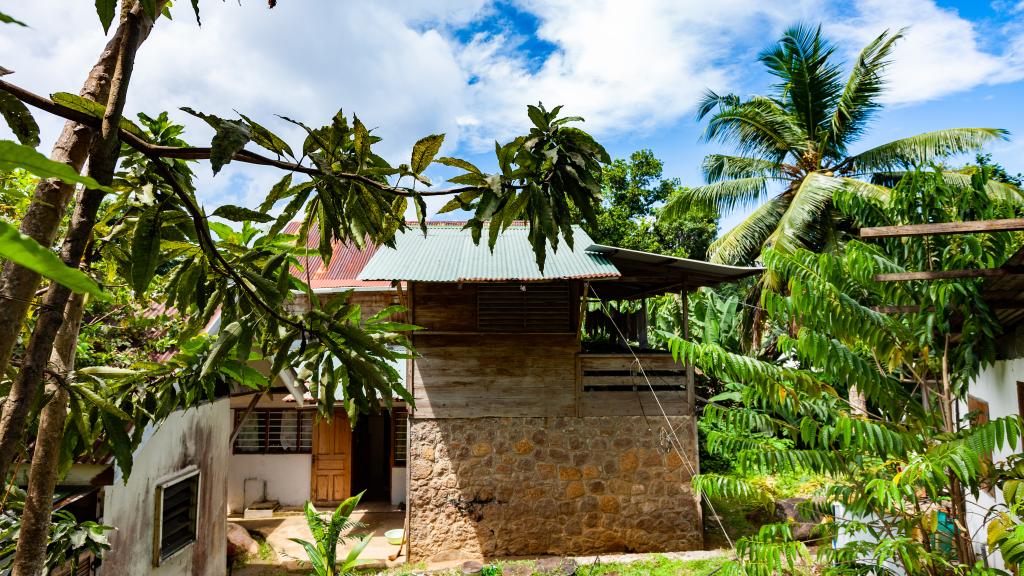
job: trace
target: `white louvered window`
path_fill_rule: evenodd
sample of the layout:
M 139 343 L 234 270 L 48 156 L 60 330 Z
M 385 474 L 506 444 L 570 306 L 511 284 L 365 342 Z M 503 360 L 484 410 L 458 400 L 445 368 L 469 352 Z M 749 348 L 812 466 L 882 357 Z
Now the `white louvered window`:
M 569 284 L 565 283 L 548 283 L 510 284 L 482 284 L 478 286 L 477 292 L 478 316 L 478 331 L 485 332 L 562 333 L 573 333 L 572 312 Z
M 237 454 L 308 453 L 312 452 L 312 432 L 314 411 L 310 410 L 282 409 L 258 409 L 252 411 L 241 426 L 233 447 L 233 452 Z M 245 410 L 234 410 L 236 423 L 245 414 Z
M 392 412 L 391 418 L 392 428 L 392 465 L 396 467 L 406 467 L 407 457 L 408 410 L 395 408 Z

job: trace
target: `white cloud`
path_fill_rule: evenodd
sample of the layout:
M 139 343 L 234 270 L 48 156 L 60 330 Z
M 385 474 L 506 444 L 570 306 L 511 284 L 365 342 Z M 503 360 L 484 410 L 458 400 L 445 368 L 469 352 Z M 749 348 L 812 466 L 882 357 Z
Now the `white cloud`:
M 374 2 L 282 2 L 272 11 L 261 0 L 238 2 L 201 1 L 203 27 L 197 27 L 187 1 L 176 6 L 174 22 L 161 21 L 141 50 L 127 105 L 130 112 L 169 110 L 188 126 L 188 138 L 199 145 L 212 135 L 206 125 L 176 111 L 180 105 L 229 116 L 234 108 L 270 126 L 298 146 L 305 134 L 273 116 L 278 113 L 315 124 L 326 122 L 338 108 L 356 113 L 384 139 L 381 150 L 391 161 L 402 162 L 416 137 L 441 131 L 449 134 L 444 152 L 486 150 L 494 139 L 506 139 L 526 127 L 526 103 L 564 104 L 566 113 L 587 117 L 586 128 L 604 140 L 656 132 L 690 116 L 705 87 L 744 94 L 765 90 L 764 77 L 751 77 L 756 51 L 773 41 L 784 27 L 794 22 L 826 20 L 826 33 L 835 38 L 850 57 L 881 29 L 913 24 L 891 70 L 890 103 L 906 103 L 930 99 L 983 84 L 1013 81 L 1024 76 L 1024 35 L 999 30 L 1009 38 L 996 52 L 982 44 L 979 26 L 927 0 L 861 0 L 852 6 L 823 0 L 776 1 L 738 0 L 695 1 L 661 0 L 513 0 L 518 8 L 537 17 L 537 37 L 555 48 L 540 63 L 522 52 L 523 39 L 515 30 L 486 30 L 463 45 L 451 31 L 495 12 L 489 0 L 393 0 Z M 35 28 L 0 28 L 0 64 L 17 72 L 8 79 L 40 93 L 77 90 L 105 41 L 90 2 L 39 0 L 6 10 Z M 230 165 L 216 179 L 205 164 L 197 168 L 201 199 L 255 204 L 279 175 L 275 170 Z M 44 136 L 56 137 L 61 123 L 39 112 Z
M 904 104 L 930 100 L 983 85 L 1017 81 L 1024 77 L 1024 36 L 1017 35 L 1015 30 L 982 30 L 974 23 L 959 16 L 956 11 L 938 7 L 932 0 L 861 0 L 856 3 L 856 15 L 848 18 L 834 19 L 827 25 L 826 32 L 845 45 L 851 60 L 859 50 L 883 30 L 909 27 L 904 38 L 896 47 L 888 74 L 890 85 L 883 101 L 894 104 Z M 993 35 L 1006 32 L 1011 36 L 1001 52 L 986 51 L 983 45 L 983 34 Z
M 537 69 L 516 49 L 519 39 L 505 34 L 479 35 L 459 54 L 459 63 L 479 80 L 468 88 L 475 127 L 465 130 L 472 146 L 486 147 L 496 134 L 508 135 L 525 127 L 524 105 L 541 100 L 548 105 L 565 104 L 567 113 L 585 116 L 587 128 L 603 138 L 630 132 L 644 132 L 672 123 L 691 112 L 705 88 L 727 89 L 739 84 L 743 68 L 750 64 L 749 54 L 738 60 L 734 51 L 738 44 L 747 45 L 751 36 L 764 35 L 766 42 L 789 19 L 800 16 L 812 2 L 775 4 L 736 0 L 723 0 L 715 3 L 660 0 L 625 2 L 611 0 L 580 3 L 567 0 L 522 0 L 520 7 L 540 19 L 537 36 L 557 48 Z

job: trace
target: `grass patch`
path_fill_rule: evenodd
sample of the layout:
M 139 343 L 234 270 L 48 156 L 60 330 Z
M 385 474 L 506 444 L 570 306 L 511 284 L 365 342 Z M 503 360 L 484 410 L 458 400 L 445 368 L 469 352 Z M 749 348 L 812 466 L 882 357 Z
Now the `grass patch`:
M 706 576 L 722 565 L 726 558 L 714 558 L 698 560 L 675 560 L 660 556 L 656 556 L 649 560 L 630 563 L 612 563 L 593 566 L 581 566 L 576 573 L 581 576 L 600 576 L 615 573 L 621 576 Z
M 626 563 L 602 563 L 594 565 L 580 565 L 576 573 L 577 576 L 610 576 L 614 574 L 621 576 L 707 576 L 727 560 L 723 557 L 695 560 L 675 560 L 663 556 L 653 555 L 649 559 Z M 405 566 L 381 573 L 391 576 L 409 576 L 423 572 L 423 567 Z M 528 563 L 528 561 L 507 561 L 485 566 L 483 575 L 501 574 L 501 568 L 507 565 Z M 462 572 L 458 568 L 441 572 L 432 572 L 430 576 L 461 576 Z M 543 572 L 535 572 L 532 576 L 548 576 Z M 369 574 L 364 571 L 359 574 Z

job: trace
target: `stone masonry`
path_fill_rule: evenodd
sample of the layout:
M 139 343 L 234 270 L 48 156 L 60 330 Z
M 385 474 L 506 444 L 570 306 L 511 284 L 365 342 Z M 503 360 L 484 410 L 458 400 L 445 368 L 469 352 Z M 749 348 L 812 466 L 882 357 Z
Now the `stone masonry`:
M 702 545 L 700 506 L 690 486 L 690 467 L 667 443 L 664 420 L 651 421 L 651 430 L 642 416 L 584 417 L 437 419 L 410 419 L 410 527 L 411 561 L 437 561 L 486 557 L 698 550 Z M 690 462 L 697 467 L 696 436 L 691 416 L 670 417 Z

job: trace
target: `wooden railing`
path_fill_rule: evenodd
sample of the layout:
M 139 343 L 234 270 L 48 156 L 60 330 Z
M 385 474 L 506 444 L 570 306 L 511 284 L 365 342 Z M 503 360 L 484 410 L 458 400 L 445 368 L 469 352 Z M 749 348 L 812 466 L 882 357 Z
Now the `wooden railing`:
M 687 402 L 687 382 L 686 367 L 675 362 L 669 354 L 640 354 L 637 358 L 630 354 L 592 354 L 580 353 L 577 357 L 577 379 L 576 391 L 578 416 L 646 415 L 653 417 L 661 417 L 659 406 L 669 415 L 689 415 L 694 412 Z

